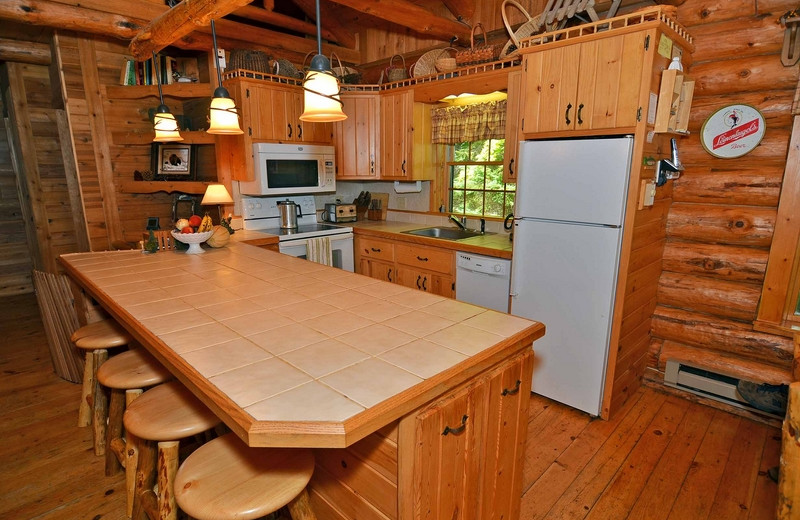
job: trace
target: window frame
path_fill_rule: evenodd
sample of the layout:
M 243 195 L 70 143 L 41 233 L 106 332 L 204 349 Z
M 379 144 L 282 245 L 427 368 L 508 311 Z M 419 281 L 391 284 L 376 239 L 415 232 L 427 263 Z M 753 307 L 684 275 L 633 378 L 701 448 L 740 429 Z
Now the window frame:
M 793 123 L 792 136 L 783 179 L 776 220 L 760 301 L 754 326 L 757 330 L 789 336 L 800 332 L 800 317 L 794 314 L 800 294 L 800 142 L 800 115 L 795 115 Z
M 503 206 L 505 210 L 508 193 L 514 194 L 514 201 L 516 196 L 516 189 L 510 191 L 505 187 L 509 184 L 514 184 L 503 181 L 503 190 L 486 190 L 486 178 L 484 174 L 484 185 L 482 189 L 469 189 L 465 187 L 464 189 L 454 189 L 452 183 L 452 168 L 455 166 L 464 166 L 477 165 L 485 167 L 492 166 L 499 166 L 502 175 L 506 166 L 505 161 L 505 138 L 490 138 L 476 141 L 464 141 L 464 143 L 470 143 L 470 151 L 472 148 L 472 143 L 483 141 L 503 141 L 503 159 L 496 161 L 484 161 L 458 162 L 454 160 L 455 152 L 455 145 L 448 145 L 447 158 L 444 164 L 444 183 L 445 207 L 448 213 L 469 218 L 503 219 L 505 215 L 494 216 L 485 214 L 486 208 L 486 193 L 504 193 L 504 202 Z M 452 195 L 454 191 L 462 191 L 466 194 L 467 191 L 482 191 L 484 195 L 481 215 L 466 213 L 466 200 L 465 198 L 464 212 L 460 212 L 453 210 L 452 203 Z

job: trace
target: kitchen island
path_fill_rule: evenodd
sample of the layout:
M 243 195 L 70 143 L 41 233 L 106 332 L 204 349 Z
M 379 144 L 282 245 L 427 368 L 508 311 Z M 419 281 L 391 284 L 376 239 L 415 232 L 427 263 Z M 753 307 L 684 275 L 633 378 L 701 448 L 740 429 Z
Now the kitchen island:
M 489 511 L 508 519 L 518 516 L 532 360 L 531 344 L 545 333 L 542 324 L 399 286 L 236 242 L 197 256 L 169 250 L 150 255 L 135 251 L 68 254 L 60 257 L 67 273 L 250 446 L 314 447 L 318 464 L 309 490 L 319 518 L 451 518 L 456 509 L 469 518 L 490 518 Z

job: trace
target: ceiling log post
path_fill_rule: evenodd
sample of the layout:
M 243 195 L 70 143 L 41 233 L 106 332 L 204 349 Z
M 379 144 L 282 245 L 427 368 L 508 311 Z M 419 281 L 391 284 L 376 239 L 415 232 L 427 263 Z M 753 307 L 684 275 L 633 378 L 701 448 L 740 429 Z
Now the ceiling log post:
M 470 27 L 462 23 L 438 16 L 423 8 L 404 0 L 330 0 L 334 3 L 346 6 L 359 11 L 410 29 L 427 37 L 444 41 L 448 41 L 455 35 L 460 42 L 469 42 L 471 31 Z
M 139 60 L 147 59 L 151 54 L 171 44 L 176 40 L 199 28 L 209 26 L 212 19 L 219 19 L 241 7 L 249 4 L 252 0 L 198 0 L 193 2 L 183 1 L 153 20 L 134 37 L 130 44 L 129 49 L 132 55 Z
M 326 3 L 320 5 L 321 17 L 324 21 L 323 34 L 323 38 L 328 38 L 324 35 L 328 32 L 332 35 L 333 40 L 345 47 L 352 48 L 356 48 L 356 39 L 352 32 L 344 25 L 340 22 L 341 16 L 334 16 L 334 8 L 340 7 Z M 316 10 L 314 0 L 294 0 L 294 2 L 304 13 L 310 19 L 316 21 Z M 358 59 L 354 63 L 358 63 L 362 60 Z M 337 56 L 343 57 L 337 53 Z M 316 31 L 312 34 L 316 35 Z
M 1 0 L 0 5 L 0 19 L 14 21 L 39 26 L 44 26 L 86 33 L 97 34 L 125 39 L 129 39 L 135 36 L 144 25 L 144 21 L 122 16 L 79 7 L 75 7 L 43 0 Z

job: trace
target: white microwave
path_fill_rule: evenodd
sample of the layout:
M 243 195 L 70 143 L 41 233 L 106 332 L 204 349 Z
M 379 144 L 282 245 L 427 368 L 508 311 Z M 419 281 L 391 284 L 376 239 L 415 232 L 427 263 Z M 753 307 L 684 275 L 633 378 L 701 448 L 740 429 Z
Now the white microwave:
M 241 181 L 239 185 L 240 193 L 247 195 L 288 195 L 312 193 L 335 192 L 335 152 L 333 146 L 294 144 L 264 143 L 253 143 L 254 181 Z

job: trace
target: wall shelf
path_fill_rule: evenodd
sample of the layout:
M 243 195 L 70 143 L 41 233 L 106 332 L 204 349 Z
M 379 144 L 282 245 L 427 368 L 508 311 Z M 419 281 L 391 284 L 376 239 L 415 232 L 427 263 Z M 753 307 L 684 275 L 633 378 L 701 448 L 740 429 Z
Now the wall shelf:
M 695 82 L 686 76 L 680 71 L 672 69 L 663 70 L 658 101 L 654 131 L 661 133 L 667 133 L 688 134 L 689 115 L 692 101 Z
M 138 145 L 151 144 L 153 141 L 153 131 L 149 130 L 145 132 L 136 131 L 130 132 L 121 131 L 117 132 L 112 132 L 112 137 L 114 145 Z M 179 142 L 181 144 L 208 144 L 213 145 L 216 141 L 215 136 L 204 131 L 182 131 L 180 133 L 184 140 Z
M 197 181 L 123 181 L 119 187 L 120 193 L 143 194 L 150 194 L 160 192 L 172 193 L 176 192 L 194 195 L 203 195 L 208 185 L 213 182 Z
M 183 99 L 208 97 L 212 97 L 214 88 L 211 83 L 172 83 L 174 84 L 162 85 L 163 95 L 167 97 Z M 106 86 L 106 96 L 110 99 L 140 99 L 150 97 L 158 97 L 158 87 L 155 85 L 144 85 L 130 86 L 116 85 L 114 86 Z

